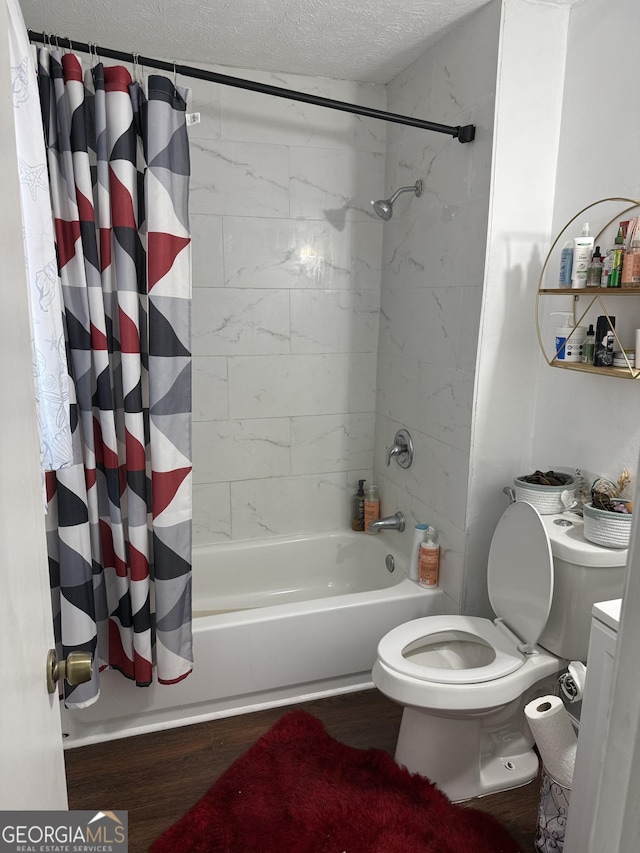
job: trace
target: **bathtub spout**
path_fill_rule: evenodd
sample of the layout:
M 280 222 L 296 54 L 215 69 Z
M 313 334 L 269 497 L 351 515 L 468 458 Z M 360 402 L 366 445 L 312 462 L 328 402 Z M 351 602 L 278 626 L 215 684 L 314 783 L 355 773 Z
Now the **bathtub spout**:
M 396 530 L 400 532 L 404 531 L 405 527 L 405 517 L 402 512 L 398 511 L 395 515 L 373 520 L 369 526 L 369 531 L 392 530 Z

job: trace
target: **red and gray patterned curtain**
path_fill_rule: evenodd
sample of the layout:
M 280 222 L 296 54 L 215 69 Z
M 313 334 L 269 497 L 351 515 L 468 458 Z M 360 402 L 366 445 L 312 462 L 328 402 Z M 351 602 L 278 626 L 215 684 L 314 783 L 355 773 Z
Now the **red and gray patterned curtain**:
M 158 682 L 169 684 L 182 680 L 192 669 L 191 606 L 191 390 L 190 323 L 191 275 L 188 197 L 190 163 L 186 125 L 186 93 L 165 76 L 148 76 L 147 95 L 125 68 L 97 64 L 84 74 L 77 55 L 42 48 L 38 53 L 38 71 L 59 266 L 62 284 L 71 389 L 74 465 L 47 474 L 47 533 L 56 635 L 62 660 L 74 649 L 94 652 L 94 681 L 73 688 L 65 683 L 65 702 L 68 707 L 85 707 L 99 698 L 99 669 L 111 666 L 142 687 L 151 684 L 155 664 Z

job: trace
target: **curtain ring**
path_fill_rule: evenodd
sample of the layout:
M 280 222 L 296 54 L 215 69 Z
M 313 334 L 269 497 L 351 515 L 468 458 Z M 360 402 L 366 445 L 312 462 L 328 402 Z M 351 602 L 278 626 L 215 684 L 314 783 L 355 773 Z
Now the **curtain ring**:
M 174 75 L 174 82 L 173 80 L 174 85 L 174 89 L 177 88 L 177 71 L 176 62 L 174 59 L 173 63 Z
M 140 54 L 138 53 L 133 53 L 133 58 L 134 80 L 142 87 L 144 83 L 144 79 L 142 67 L 139 60 Z

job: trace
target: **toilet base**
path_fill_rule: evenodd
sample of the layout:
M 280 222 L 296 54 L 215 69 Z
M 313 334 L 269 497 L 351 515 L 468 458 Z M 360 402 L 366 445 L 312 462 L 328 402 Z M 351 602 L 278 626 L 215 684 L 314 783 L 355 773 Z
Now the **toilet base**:
M 521 711 L 521 702 L 517 701 L 508 706 L 486 714 L 459 719 L 433 715 L 421 709 L 405 706 L 395 754 L 396 763 L 430 780 L 454 803 L 525 785 L 536 777 L 539 765 L 538 757 L 533 749 L 533 741 Z

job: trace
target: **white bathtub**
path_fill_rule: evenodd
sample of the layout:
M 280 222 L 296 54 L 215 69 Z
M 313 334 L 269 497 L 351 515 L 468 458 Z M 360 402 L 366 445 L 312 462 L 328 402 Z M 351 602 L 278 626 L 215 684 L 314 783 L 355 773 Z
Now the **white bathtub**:
M 389 547 L 390 536 L 372 536 L 349 531 L 330 534 L 312 534 L 194 548 L 193 563 L 194 671 L 179 684 L 138 688 L 115 671 L 101 673 L 101 696 L 97 703 L 81 711 L 61 711 L 66 747 L 72 747 L 321 697 L 373 687 L 371 675 L 379 639 L 392 628 L 413 618 L 442 613 L 443 597 L 441 590 L 424 590 L 406 577 L 406 559 Z M 395 570 L 389 573 L 384 560 L 389 553 L 395 558 Z

